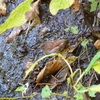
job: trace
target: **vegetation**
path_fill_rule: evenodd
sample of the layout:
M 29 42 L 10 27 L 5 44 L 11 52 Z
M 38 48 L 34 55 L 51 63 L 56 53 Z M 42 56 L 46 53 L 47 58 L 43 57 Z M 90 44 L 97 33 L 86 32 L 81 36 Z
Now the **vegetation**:
M 81 69 L 77 69 L 76 71 L 72 72 L 72 70 L 67 61 L 61 54 L 57 54 L 55 53 L 48 55 L 45 56 L 36 61 L 26 72 L 24 79 L 28 76 L 28 75 L 35 67 L 38 63 L 40 61 L 47 57 L 52 56 L 58 56 L 63 59 L 66 63 L 66 66 L 67 64 L 69 68 L 71 73 L 70 77 L 67 78 L 67 83 L 72 85 L 72 86 L 73 87 L 75 91 L 75 95 L 72 97 L 68 96 L 68 91 L 66 91 L 62 94 L 52 93 L 52 92 L 49 87 L 47 84 L 44 88 L 43 88 L 41 93 L 33 93 L 33 95 L 24 97 L 7 98 L 0 98 L 1 99 L 11 99 L 26 98 L 31 97 L 36 95 L 40 95 L 44 98 L 50 98 L 51 95 L 56 95 L 63 96 L 67 98 L 69 98 L 73 100 L 82 100 L 84 98 L 84 94 L 87 92 L 91 97 L 95 97 L 95 93 L 98 92 L 100 92 L 100 84 L 96 85 L 95 85 L 84 87 L 80 81 L 81 79 L 82 81 L 83 76 L 88 75 L 90 71 L 92 68 L 98 73 L 100 73 L 100 69 L 98 68 L 100 65 L 100 60 L 99 62 L 100 56 L 100 51 L 98 51 L 92 59 L 90 63 L 86 69 L 81 73 Z M 26 22 L 27 22 L 25 15 L 26 12 L 32 9 L 30 5 L 32 1 L 35 1 L 33 0 L 25 0 L 24 2 L 19 5 L 16 9 L 12 11 L 9 17 L 0 27 L 0 34 L 4 32 L 8 29 L 15 27 L 21 26 L 22 25 Z M 59 0 L 59 3 L 58 0 L 52 0 L 49 7 L 50 8 L 50 12 L 54 15 L 56 15 L 59 10 L 61 9 L 65 9 L 71 7 L 74 2 L 74 0 Z M 95 11 L 95 10 L 100 8 L 100 1 L 98 0 L 89 0 L 91 3 L 91 8 L 90 12 Z M 68 28 L 64 30 L 66 31 L 70 30 L 74 33 L 77 34 L 78 32 L 78 27 L 76 26 L 70 26 L 66 25 Z M 91 40 L 87 40 L 87 39 L 83 41 L 82 44 L 82 45 L 85 49 L 87 45 L 90 41 L 91 43 Z M 16 91 L 25 91 L 25 85 L 21 85 L 23 86 L 17 88 Z M 74 81 L 75 74 L 76 76 L 79 71 L 79 77 Z M 72 80 L 74 84 L 73 85 L 72 84 Z
M 31 9 L 30 4 L 33 0 L 25 0 L 24 2 L 19 5 L 16 9 L 12 11 L 9 17 L 0 27 L 0 34 L 4 32 L 8 29 L 19 26 L 23 25 L 27 20 L 25 18 L 25 12 L 30 10 Z

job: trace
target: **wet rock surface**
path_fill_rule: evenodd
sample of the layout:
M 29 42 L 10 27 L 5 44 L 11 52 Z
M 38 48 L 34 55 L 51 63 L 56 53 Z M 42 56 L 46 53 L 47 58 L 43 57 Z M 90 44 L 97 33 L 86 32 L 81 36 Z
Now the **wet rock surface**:
M 57 15 L 54 16 L 49 12 L 48 5 L 44 4 L 40 4 L 40 15 L 39 15 L 42 22 L 42 24 L 41 25 L 30 30 L 25 41 L 25 43 L 26 44 L 22 45 L 22 42 L 25 37 L 25 33 L 22 34 L 12 41 L 14 42 L 12 42 L 8 44 L 5 43 L 5 38 L 9 35 L 12 30 L 13 29 L 8 30 L 2 34 L 0 34 L 0 97 L 12 97 L 21 96 L 21 94 L 13 91 L 18 87 L 19 82 L 20 83 L 24 84 L 23 80 L 22 82 L 24 76 L 26 63 L 29 61 L 35 62 L 38 59 L 45 55 L 39 47 L 41 43 L 46 42 L 53 40 L 68 39 L 70 40 L 70 43 L 75 44 L 78 40 L 78 38 L 82 36 L 83 38 L 88 34 L 84 34 L 87 32 L 87 26 L 84 25 L 83 21 L 83 13 L 80 11 L 79 11 L 75 13 L 71 16 L 69 18 L 66 22 L 66 20 L 71 13 L 72 13 L 71 9 L 60 10 Z M 7 2 L 7 16 L 4 16 L 0 15 L 0 24 L 2 24 L 8 17 L 8 16 L 13 9 L 19 4 L 25 0 L 16 0 L 12 1 L 6 0 Z M 63 31 L 68 27 L 64 24 L 66 24 L 70 26 L 78 26 L 79 32 L 78 34 L 74 34 L 69 31 L 70 32 Z M 66 86 L 66 84 L 63 84 L 57 91 L 62 94 Z M 42 99 L 41 96 L 36 96 L 31 99 L 33 100 L 40 100 Z M 58 96 L 57 99 L 58 100 L 64 99 L 65 100 L 63 97 Z M 91 45 L 89 49 L 91 50 L 92 46 Z M 41 67 L 41 69 L 43 65 L 42 63 Z M 89 34 L 88 37 L 90 36 Z M 46 61 L 42 62 L 43 63 Z M 80 65 L 83 66 L 85 65 Z M 54 98 L 56 97 L 52 97 Z M 19 98 L 18 100 L 20 100 Z M 26 100 L 28 100 L 27 98 Z M 53 100 L 55 99 L 51 99 Z M 66 100 L 68 100 L 67 98 Z

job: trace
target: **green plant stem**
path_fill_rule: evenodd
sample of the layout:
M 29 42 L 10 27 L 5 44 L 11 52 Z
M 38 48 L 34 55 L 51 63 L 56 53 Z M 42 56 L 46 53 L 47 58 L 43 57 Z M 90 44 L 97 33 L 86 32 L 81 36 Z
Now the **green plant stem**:
M 73 72 L 71 67 L 67 60 L 60 54 L 57 55 L 60 57 L 65 61 L 69 68 L 72 75 Z
M 83 93 L 88 92 L 87 88 L 86 90 L 81 90 L 81 91 L 77 89 L 75 85 L 72 87 L 74 88 L 76 92 Z
M 100 58 L 100 49 L 92 59 L 90 63 L 86 69 L 85 70 L 86 75 L 90 70 L 95 62 Z
M 51 95 L 61 96 L 72 99 L 72 100 L 76 100 L 67 95 L 63 94 L 51 93 Z
M 65 25 L 68 27 L 72 27 L 66 24 L 68 20 L 74 13 L 73 10 L 71 13 L 67 18 L 65 22 Z
M 70 65 L 66 59 L 60 54 L 56 53 L 51 53 L 53 54 L 46 55 L 39 59 L 26 71 L 26 76 L 25 74 L 24 81 L 25 79 L 28 75 L 35 67 L 40 61 L 47 57 L 54 56 L 59 56 L 60 57 L 65 61 L 69 68 L 71 73 L 73 73 L 72 69 Z
M 37 95 L 41 95 L 41 93 L 34 93 L 33 95 L 27 96 L 16 97 L 10 98 L 5 98 L 7 97 L 3 98 L 0 98 L 0 100 L 4 100 L 13 99 L 11 100 L 16 99 L 29 98 L 33 97 Z M 51 94 L 51 95 L 62 96 L 67 98 L 71 98 L 72 100 L 76 100 L 74 99 L 69 96 L 64 94 L 52 93 Z
M 83 90 L 81 91 L 76 88 L 76 86 L 83 76 L 84 76 L 85 72 L 83 72 L 77 80 L 73 87 L 76 91 L 82 93 L 83 92 L 87 92 L 89 90 L 85 89 L 87 90 Z
M 76 86 L 83 76 L 84 76 L 85 72 L 83 72 L 77 80 L 74 86 Z
M 25 37 L 22 42 L 24 45 L 25 43 L 25 41 L 27 37 L 28 31 L 29 33 L 30 24 L 31 24 L 29 20 L 28 25 L 28 27 L 26 31 Z
M 74 87 L 75 90 L 79 92 L 76 87 L 76 86 L 80 80 L 81 80 L 83 76 L 89 72 L 93 65 L 100 57 L 100 49 L 92 59 L 90 63 L 86 69 L 85 70 L 80 76 L 77 80 L 73 87 Z M 87 91 L 88 90 L 83 90 L 85 91 L 79 91 L 82 92 Z
M 19 97 L 7 98 L 0 98 L 0 100 L 3 100 L 14 99 L 26 98 L 30 98 L 37 95 L 40 95 L 40 93 L 36 93 L 30 96 L 23 96 Z

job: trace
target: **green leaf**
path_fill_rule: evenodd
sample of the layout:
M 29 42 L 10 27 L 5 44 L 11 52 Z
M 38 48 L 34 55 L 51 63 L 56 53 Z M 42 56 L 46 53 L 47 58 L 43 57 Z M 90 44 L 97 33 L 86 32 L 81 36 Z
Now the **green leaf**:
M 88 92 L 89 96 L 94 97 L 96 97 L 95 93 L 97 92 L 88 91 L 90 92 Z
M 70 28 L 72 32 L 72 33 L 77 34 L 78 34 L 78 27 L 76 26 L 74 27 L 70 27 Z
M 83 91 L 82 90 L 88 90 L 86 88 L 82 86 L 83 87 L 79 90 Z M 84 93 L 85 92 L 83 92 L 83 93 Z
M 0 0 L 0 2 L 1 2 L 5 0 Z
M 77 87 L 77 89 L 81 89 L 83 87 L 82 84 L 78 84 Z
M 86 92 L 79 92 L 81 93 L 77 92 L 76 95 L 73 96 L 77 99 L 74 100 L 83 100 L 84 96 L 83 98 L 83 94 Z M 78 84 L 77 87 L 80 91 L 85 90 L 87 89 L 81 85 L 83 84 Z
M 88 43 L 90 42 L 94 42 L 93 41 L 92 39 L 84 39 L 86 40 L 82 41 L 81 45 L 85 48 L 86 48 Z
M 25 18 L 25 13 L 31 9 L 30 3 L 34 0 L 25 0 L 24 2 L 18 5 L 16 9 L 12 11 L 9 17 L 0 27 L 0 34 L 4 32 L 8 29 L 19 26 L 23 25 L 27 20 Z
M 100 61 L 97 61 L 93 64 L 92 68 L 99 74 L 100 74 Z
M 89 40 L 88 39 L 84 39 L 86 40 L 82 41 L 81 45 L 85 48 L 86 48 L 86 47 L 89 42 Z
M 100 92 L 100 84 L 96 85 L 93 85 L 87 88 L 88 91 L 96 92 Z
M 14 91 L 24 91 L 25 90 L 25 86 L 23 85 L 19 87 Z
M 77 99 L 74 100 L 83 100 L 83 93 L 78 93 L 75 95 L 73 96 Z
M 67 83 L 70 84 L 71 82 L 72 80 L 73 82 L 73 78 L 75 75 L 80 69 L 77 69 L 77 70 L 73 72 L 70 76 L 70 77 L 67 78 Z M 70 78 L 71 76 L 71 80 Z
M 87 39 L 90 41 L 88 42 L 93 42 L 93 40 L 91 39 Z
M 93 65 L 100 57 L 100 50 L 98 50 L 98 51 L 94 57 L 92 59 L 90 63 L 86 69 L 85 70 L 86 75 L 87 74 L 93 66 Z
M 96 0 L 94 0 L 87 0 L 91 2 L 94 1 Z
M 95 11 L 97 7 L 98 1 L 92 1 L 90 12 Z
M 98 5 L 99 11 L 100 9 L 100 0 Z
M 66 33 L 70 28 L 69 27 L 65 29 Z
M 49 8 L 51 13 L 54 15 L 56 15 L 59 10 L 61 9 L 65 9 L 70 7 L 74 2 L 74 0 L 58 0 L 60 1 L 56 0 L 52 0 L 50 3 L 50 4 Z
M 48 85 L 47 85 L 42 89 L 42 93 L 41 94 L 42 98 L 50 98 L 51 93 L 52 93 Z
M 84 88 L 82 84 L 78 84 L 77 87 L 77 89 L 81 90 L 79 91 L 86 90 L 85 86 Z M 83 91 L 82 93 L 84 93 Z
M 63 95 L 64 93 L 64 95 L 68 95 L 68 91 L 64 91 Z

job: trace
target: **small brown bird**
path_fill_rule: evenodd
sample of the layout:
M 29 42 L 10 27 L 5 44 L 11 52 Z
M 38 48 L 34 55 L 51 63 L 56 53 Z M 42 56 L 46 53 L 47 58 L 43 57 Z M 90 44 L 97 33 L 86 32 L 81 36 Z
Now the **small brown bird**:
M 68 43 L 68 39 L 66 40 L 56 40 L 48 42 L 45 42 L 40 45 L 40 47 L 43 51 L 45 54 L 58 53 L 62 51 L 67 47 L 69 42 Z

